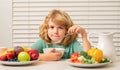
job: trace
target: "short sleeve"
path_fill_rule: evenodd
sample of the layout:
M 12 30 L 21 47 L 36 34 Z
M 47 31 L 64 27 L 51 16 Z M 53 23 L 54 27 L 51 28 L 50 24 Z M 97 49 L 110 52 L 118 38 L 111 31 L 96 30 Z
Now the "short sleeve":
M 37 40 L 31 47 L 32 49 L 36 49 L 37 50 L 41 53 L 43 53 L 43 48 L 45 45 L 44 46 L 44 41 L 41 39 Z
M 78 52 L 78 54 L 81 50 L 82 52 L 82 44 L 81 46 L 80 42 L 76 41 L 75 43 L 74 41 L 73 48 L 74 52 Z
M 63 58 L 67 59 L 65 58 L 70 58 L 71 54 L 75 52 L 76 52 L 80 53 L 78 52 L 82 51 L 82 47 L 80 43 L 81 42 L 79 42 L 75 40 L 76 41 L 74 41 L 69 44 L 70 45 L 65 48 L 65 49 Z

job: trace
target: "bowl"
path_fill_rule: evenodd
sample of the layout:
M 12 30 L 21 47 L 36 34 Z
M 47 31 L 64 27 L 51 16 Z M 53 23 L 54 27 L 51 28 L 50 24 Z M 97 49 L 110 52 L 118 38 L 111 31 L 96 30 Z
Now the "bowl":
M 49 51 L 53 49 L 55 49 L 54 53 L 55 52 L 61 52 L 63 57 L 64 51 L 66 49 L 62 48 L 44 48 L 43 51 L 43 53 L 47 53 Z

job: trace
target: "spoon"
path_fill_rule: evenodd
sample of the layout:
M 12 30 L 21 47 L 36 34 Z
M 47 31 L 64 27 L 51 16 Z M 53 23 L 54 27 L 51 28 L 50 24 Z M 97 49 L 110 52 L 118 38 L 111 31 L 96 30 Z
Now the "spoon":
M 71 34 L 66 34 L 63 38 L 53 43 L 56 43 L 54 44 L 60 43 L 67 37 Z

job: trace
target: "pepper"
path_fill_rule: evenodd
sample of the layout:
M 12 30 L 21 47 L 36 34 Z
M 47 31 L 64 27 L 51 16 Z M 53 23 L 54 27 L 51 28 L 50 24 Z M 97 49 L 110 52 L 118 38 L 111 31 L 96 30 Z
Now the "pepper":
M 88 50 L 88 55 L 92 56 L 98 63 L 102 60 L 103 56 L 103 51 L 97 48 L 92 48 Z

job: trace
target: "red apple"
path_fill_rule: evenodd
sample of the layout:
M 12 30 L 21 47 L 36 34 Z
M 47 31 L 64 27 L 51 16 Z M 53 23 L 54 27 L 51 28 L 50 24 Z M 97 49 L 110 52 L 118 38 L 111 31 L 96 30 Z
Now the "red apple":
M 31 60 L 37 60 L 39 56 L 39 54 L 38 50 L 34 49 L 30 49 L 28 52 L 30 56 Z
M 7 52 L 7 59 L 10 60 L 14 59 L 15 57 L 15 53 L 13 52 Z
M 7 60 L 7 56 L 6 55 L 2 55 L 1 57 L 0 55 L 0 60 L 2 61 L 6 61 Z

